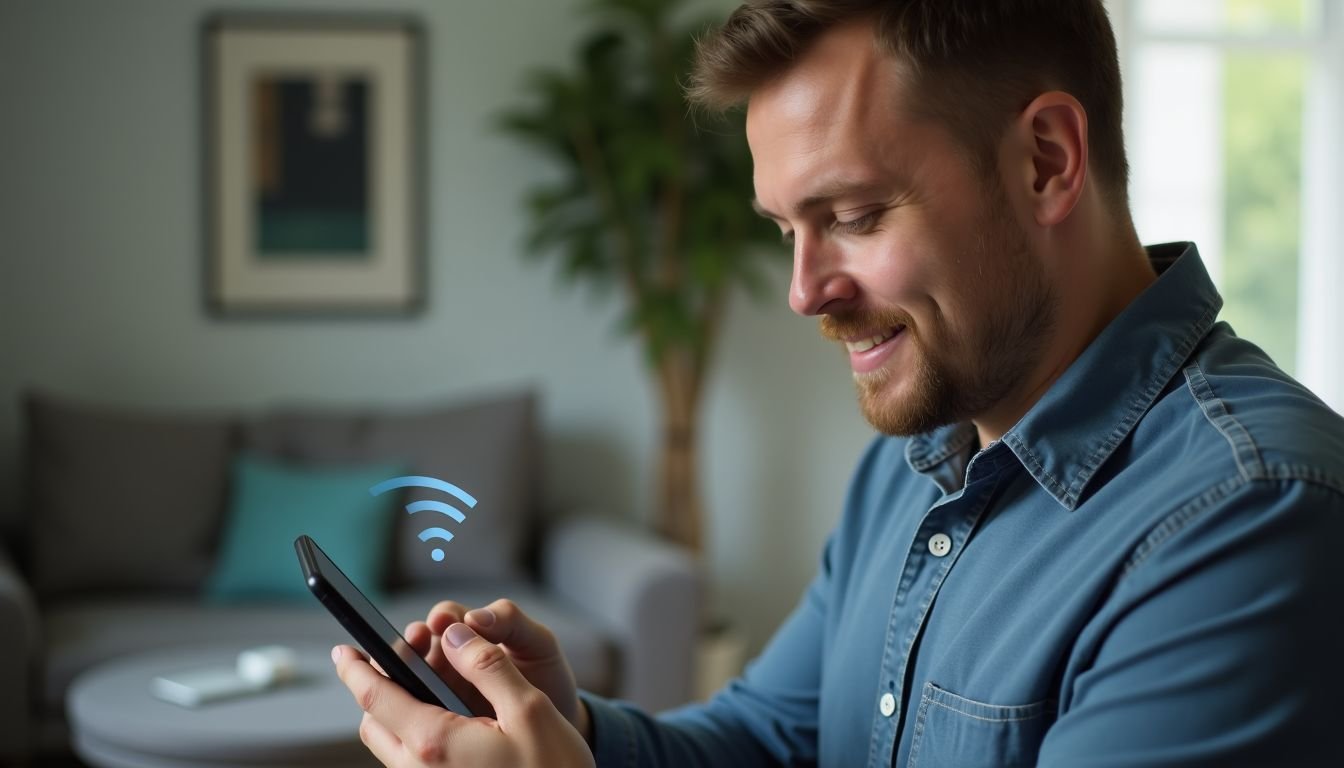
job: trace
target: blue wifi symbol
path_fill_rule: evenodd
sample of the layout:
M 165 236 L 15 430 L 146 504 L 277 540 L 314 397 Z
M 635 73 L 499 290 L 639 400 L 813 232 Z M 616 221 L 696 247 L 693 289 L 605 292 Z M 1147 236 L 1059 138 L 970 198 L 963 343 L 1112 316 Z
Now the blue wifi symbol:
M 469 508 L 474 508 L 477 503 L 476 499 L 466 492 L 454 485 L 432 477 L 422 476 L 403 476 L 384 481 L 370 488 L 370 494 L 376 496 L 391 490 L 414 487 L 428 488 L 440 491 L 455 497 Z M 465 522 L 466 517 L 464 513 L 443 502 L 431 500 L 421 500 L 412 502 L 406 505 L 406 511 L 411 514 L 426 511 L 432 511 L 447 515 L 459 523 Z M 445 544 L 454 538 L 452 533 L 441 527 L 431 527 L 422 531 L 417 537 L 423 542 L 432 539 L 442 539 Z M 446 553 L 440 548 L 434 548 L 431 554 L 434 561 L 442 562 Z

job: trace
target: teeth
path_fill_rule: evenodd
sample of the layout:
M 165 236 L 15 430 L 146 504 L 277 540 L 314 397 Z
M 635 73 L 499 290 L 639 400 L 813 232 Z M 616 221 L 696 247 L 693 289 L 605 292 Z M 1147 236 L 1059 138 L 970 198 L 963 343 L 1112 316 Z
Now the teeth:
M 845 343 L 848 351 L 855 353 L 861 353 L 871 349 L 894 336 L 899 329 L 888 329 L 869 338 Z

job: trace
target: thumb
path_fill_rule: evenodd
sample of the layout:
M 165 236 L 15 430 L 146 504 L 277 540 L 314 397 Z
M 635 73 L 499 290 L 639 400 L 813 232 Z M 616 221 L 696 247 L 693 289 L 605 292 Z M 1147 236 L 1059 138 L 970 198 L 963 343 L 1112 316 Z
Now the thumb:
M 526 680 L 501 647 L 481 637 L 465 624 L 455 622 L 445 631 L 443 647 L 450 664 L 492 704 L 502 726 L 508 731 L 509 725 L 520 725 L 535 715 L 542 706 L 553 709 L 548 697 Z

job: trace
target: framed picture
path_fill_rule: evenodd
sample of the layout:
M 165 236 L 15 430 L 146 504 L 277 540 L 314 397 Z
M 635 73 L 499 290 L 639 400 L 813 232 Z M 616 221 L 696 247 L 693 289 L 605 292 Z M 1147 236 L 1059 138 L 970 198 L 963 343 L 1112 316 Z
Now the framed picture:
M 425 252 L 422 174 L 422 37 L 418 23 L 404 18 L 224 14 L 207 18 L 203 32 L 206 271 L 207 306 L 216 314 L 411 314 L 422 308 Z

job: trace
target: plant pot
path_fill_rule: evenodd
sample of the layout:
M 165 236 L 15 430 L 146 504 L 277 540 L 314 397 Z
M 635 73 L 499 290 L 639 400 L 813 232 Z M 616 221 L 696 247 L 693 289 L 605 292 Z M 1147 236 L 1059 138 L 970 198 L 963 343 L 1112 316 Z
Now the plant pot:
M 747 643 L 744 634 L 726 621 L 719 621 L 709 624 L 702 632 L 697 646 L 695 686 L 692 695 L 701 701 L 707 700 L 734 678 L 741 674 L 746 661 Z

